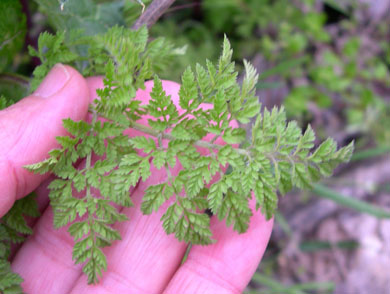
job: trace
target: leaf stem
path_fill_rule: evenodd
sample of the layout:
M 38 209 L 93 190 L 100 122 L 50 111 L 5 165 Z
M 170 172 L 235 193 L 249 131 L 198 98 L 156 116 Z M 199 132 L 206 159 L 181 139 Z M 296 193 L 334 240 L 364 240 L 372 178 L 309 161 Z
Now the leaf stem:
M 131 121 L 130 126 L 130 127 L 134 129 L 153 136 L 158 138 L 160 134 L 162 138 L 162 139 L 173 140 L 177 139 L 176 138 L 170 134 L 166 133 L 161 133 L 148 126 L 147 126 Z M 197 140 L 193 142 L 193 144 L 198 147 L 216 150 L 219 150 L 223 148 L 223 145 L 220 145 L 205 141 L 201 140 Z M 249 151 L 245 149 L 237 148 L 234 149 L 238 153 L 242 155 L 246 155 L 247 156 Z
M 88 221 L 90 228 L 90 232 L 92 241 L 92 245 L 90 249 L 90 250 L 95 247 L 96 237 L 96 235 L 93 226 L 94 228 L 94 218 L 92 213 L 88 212 Z M 85 170 L 87 171 L 92 168 L 91 167 L 92 151 L 88 154 L 87 153 Z M 92 201 L 91 189 L 91 185 L 87 182 L 86 193 L 86 201 Z M 93 116 L 92 119 L 90 132 L 92 133 L 93 131 L 93 127 L 97 119 L 97 114 L 94 108 L 92 111 Z M 93 255 L 91 258 L 93 259 Z

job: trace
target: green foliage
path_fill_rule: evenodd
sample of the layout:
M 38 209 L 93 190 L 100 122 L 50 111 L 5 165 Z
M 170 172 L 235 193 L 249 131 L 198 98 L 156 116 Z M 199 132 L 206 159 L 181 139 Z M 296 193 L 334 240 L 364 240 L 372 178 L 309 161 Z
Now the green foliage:
M 10 100 L 8 99 L 3 95 L 1 95 L 0 98 L 0 110 L 3 109 L 4 109 L 11 105 L 12 104 Z
M 146 27 L 134 32 L 120 27 L 113 27 L 104 34 L 88 38 L 88 63 L 84 70 L 90 74 L 105 73 L 104 89 L 97 90 L 98 97 L 90 107 L 93 117 L 92 122 L 75 122 L 69 119 L 63 121 L 70 136 L 56 137 L 60 147 L 51 151 L 46 161 L 27 166 L 28 170 L 40 173 L 53 172 L 58 178 L 49 184 L 51 204 L 54 210 L 54 226 L 60 227 L 70 224 L 68 230 L 75 240 L 73 255 L 74 263 L 81 263 L 90 283 L 96 283 L 108 265 L 102 248 L 121 238 L 119 232 L 112 227 L 115 222 L 128 220 L 113 205 L 132 206 L 128 191 L 140 181 L 146 181 L 151 175 L 151 165 L 158 169 L 164 169 L 167 176 L 164 182 L 147 187 L 140 210 L 146 215 L 160 209 L 164 202 L 168 205 L 161 219 L 166 233 L 175 235 L 178 240 L 196 244 L 209 244 L 213 242 L 209 217 L 203 213 L 208 208 L 229 226 L 241 234 L 247 230 L 252 211 L 249 207 L 249 200 L 254 197 L 257 209 L 261 209 L 268 219 L 272 217 L 277 205 L 277 193 L 284 194 L 293 187 L 308 188 L 322 176 L 329 176 L 336 165 L 349 160 L 353 148 L 352 144 L 337 151 L 335 142 L 329 138 L 314 151 L 314 133 L 309 126 L 303 135 L 296 122 L 287 123 L 284 108 L 260 111 L 260 104 L 255 94 L 258 75 L 252 65 L 244 61 L 246 74 L 241 87 L 236 80 L 238 75 L 231 60 L 233 53 L 229 42 L 225 36 L 222 48 L 222 53 L 216 65 L 208 60 L 205 67 L 197 64 L 194 71 L 190 66 L 183 73 L 178 106 L 173 103 L 162 87 L 162 83 L 155 72 L 164 66 L 164 59 L 171 56 L 172 48 L 161 39 L 147 43 L 148 35 Z M 54 36 L 45 33 L 39 41 L 41 45 L 37 55 L 44 59 L 41 67 L 48 67 L 60 57 L 50 50 L 58 51 L 63 41 L 61 33 Z M 143 106 L 135 96 L 136 90 L 144 87 L 144 81 L 153 76 L 154 81 L 150 102 Z M 129 128 L 137 129 L 150 136 L 125 137 L 124 131 Z M 250 136 L 242 127 L 233 127 L 236 121 L 248 124 L 253 118 L 254 122 Z M 183 167 L 177 176 L 173 176 L 170 170 L 178 164 Z M 148 126 L 137 123 L 145 115 L 149 115 Z M 210 133 L 214 135 L 211 141 L 205 141 L 204 137 Z M 70 61 L 80 58 L 75 52 Z M 78 168 L 74 167 L 75 162 L 83 162 Z M 217 140 L 223 140 L 226 144 L 216 144 Z M 223 172 L 229 165 L 229 172 Z M 39 71 L 36 80 L 41 78 Z
M 20 52 L 24 43 L 27 28 L 26 27 L 26 18 L 22 10 L 22 6 L 19 1 L 5 0 L 0 2 L 0 82 L 0 110 L 12 104 L 17 101 L 27 93 L 28 89 L 28 80 L 19 74 L 12 73 L 15 67 L 17 67 L 22 58 Z
M 124 20 L 121 11 L 123 8 L 123 1 L 107 1 L 99 3 L 98 1 L 88 0 L 35 0 L 44 14 L 48 16 L 50 24 L 58 31 L 68 31 L 75 28 L 83 30 L 86 35 L 93 35 L 106 32 L 111 27 L 115 25 L 124 25 Z
M 172 44 L 160 38 L 158 38 L 147 44 L 148 33 L 144 27 L 138 31 L 127 30 L 122 27 L 114 26 L 107 33 L 93 36 L 86 36 L 84 31 L 76 30 L 72 30 L 69 32 L 61 31 L 54 35 L 45 32 L 40 35 L 38 42 L 38 51 L 29 46 L 29 53 L 33 56 L 39 57 L 42 64 L 36 67 L 33 73 L 34 77 L 31 82 L 31 91 L 35 90 L 42 80 L 53 66 L 58 62 L 72 65 L 85 75 L 97 75 L 101 74 L 112 75 L 112 79 L 125 79 L 123 86 L 127 87 L 110 93 L 116 97 L 111 99 L 112 103 L 124 104 L 127 101 L 120 101 L 124 98 L 123 91 L 127 90 L 131 92 L 130 96 L 135 94 L 135 88 L 143 87 L 143 81 L 151 77 L 153 73 L 160 72 L 173 57 L 178 54 L 174 49 Z M 128 62 L 130 68 L 117 70 L 115 66 L 119 63 Z M 143 53 L 147 45 L 147 49 L 145 56 Z M 136 38 L 136 42 L 130 41 Z
M 13 61 L 14 54 L 20 50 L 23 44 L 26 31 L 26 18 L 22 11 L 22 7 L 19 1 L 7 0 L 2 0 L 0 3 L 0 19 L 2 20 L 0 23 L 0 73 Z
M 253 277 L 252 280 L 253 283 L 261 285 L 261 290 L 258 289 L 248 290 L 243 293 L 248 294 L 257 294 L 260 290 L 262 294 L 263 293 L 272 293 L 295 294 L 306 294 L 310 293 L 329 294 L 334 293 L 335 285 L 333 282 L 315 282 L 301 283 L 289 285 L 285 285 L 268 274 L 264 274 L 259 272 L 256 272 Z
M 10 263 L 5 260 L 1 258 L 0 261 L 0 289 L 1 293 L 8 294 L 12 294 L 10 293 L 16 294 L 23 293 L 23 291 L 20 285 L 23 281 L 23 279 L 17 274 L 12 272 L 11 268 Z
M 65 32 L 57 33 L 56 35 L 52 35 L 44 31 L 40 36 L 38 43 L 38 50 L 36 50 L 30 46 L 29 49 L 30 56 L 38 57 L 43 63 L 35 68 L 33 73 L 35 78 L 31 83 L 31 91 L 35 90 L 52 67 L 57 63 L 69 63 L 76 60 L 78 56 L 77 54 L 71 51 L 70 47 L 72 44 L 71 40 L 65 43 Z M 53 50 L 49 50 L 50 47 Z
M 236 50 L 234 58 L 239 61 L 245 58 L 256 56 L 257 62 L 262 57 L 261 67 L 271 68 L 260 74 L 258 89 L 265 90 L 279 88 L 285 97 L 284 104 L 288 117 L 298 119 L 304 123 L 313 118 L 312 106 L 322 111 L 330 107 L 337 108 L 347 119 L 347 133 L 364 133 L 366 137 L 374 138 L 378 145 L 388 142 L 388 131 L 383 126 L 382 119 L 376 120 L 385 116 L 390 104 L 382 97 L 381 90 L 389 87 L 390 76 L 389 63 L 388 20 L 379 22 L 372 29 L 377 33 L 361 37 L 366 25 L 357 23 L 353 16 L 362 4 L 356 3 L 346 11 L 334 1 L 318 1 L 331 6 L 349 17 L 332 26 L 326 26 L 327 17 L 320 5 L 314 5 L 316 1 L 260 0 L 203 0 L 198 8 L 193 10 L 194 14 L 201 14 L 202 22 L 193 21 L 187 10 L 179 10 L 152 28 L 152 35 L 165 36 L 182 44 L 188 44 L 186 55 L 174 61 L 169 71 L 175 77 L 178 70 L 207 58 L 217 60 L 218 45 L 224 33 L 228 34 Z M 360 40 L 370 38 L 363 43 Z M 340 110 L 340 102 L 344 106 Z M 370 44 L 376 44 L 373 48 Z
M 21 1 L 5 0 L 0 2 L 0 110 L 14 103 L 23 97 L 28 93 L 28 79 L 16 71 L 25 60 L 25 56 L 22 52 L 27 30 L 26 21 L 26 17 L 22 9 Z
M 22 98 L 28 95 L 29 87 L 29 81 L 24 77 L 20 75 L 11 73 L 4 73 L 0 75 L 0 94 L 3 98 L 7 100 L 10 105 L 18 101 Z M 1 101 L 2 99 L 0 97 L 0 110 L 4 107 Z
M 32 234 L 32 230 L 28 225 L 24 217 L 26 216 L 33 217 L 38 217 L 40 214 L 35 200 L 33 194 L 15 202 L 14 206 L 0 219 L 0 293 L 23 293 L 22 289 L 20 285 L 24 280 L 17 274 L 12 272 L 10 264 L 8 260 L 11 253 L 11 244 L 18 244 L 24 241 L 26 235 Z

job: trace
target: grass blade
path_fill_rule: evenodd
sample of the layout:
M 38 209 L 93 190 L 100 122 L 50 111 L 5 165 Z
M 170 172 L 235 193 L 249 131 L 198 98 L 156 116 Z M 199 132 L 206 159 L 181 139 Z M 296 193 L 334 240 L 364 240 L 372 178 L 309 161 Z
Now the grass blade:
M 351 160 L 352 161 L 356 161 L 363 160 L 374 157 L 386 154 L 387 152 L 389 156 L 390 154 L 390 146 L 380 146 L 378 147 L 366 150 L 356 152 L 352 155 Z
M 315 194 L 323 198 L 329 199 L 341 205 L 355 210 L 364 213 L 374 216 L 377 218 L 390 218 L 390 211 L 381 208 L 364 201 L 360 200 L 350 197 L 346 196 L 331 189 L 320 184 L 315 184 L 313 190 Z

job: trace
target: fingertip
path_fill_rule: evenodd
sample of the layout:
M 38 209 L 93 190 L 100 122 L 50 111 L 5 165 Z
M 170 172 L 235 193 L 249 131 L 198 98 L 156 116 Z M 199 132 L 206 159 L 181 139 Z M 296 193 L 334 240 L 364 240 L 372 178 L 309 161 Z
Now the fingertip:
M 29 107 L 31 111 L 39 109 L 41 114 L 37 116 L 38 119 L 47 115 L 55 119 L 58 118 L 62 119 L 66 118 L 70 118 L 74 120 L 80 120 L 85 118 L 88 110 L 89 100 L 89 92 L 87 83 L 83 76 L 75 69 L 71 66 L 60 64 L 56 64 L 42 82 L 34 93 L 25 98 L 14 106 L 18 108 Z
M 49 107 L 54 106 L 62 112 L 59 113 L 62 118 L 70 118 L 74 120 L 80 120 L 85 119 L 90 101 L 90 95 L 88 85 L 86 80 L 77 70 L 72 67 L 67 65 L 63 65 L 64 68 L 69 75 L 69 79 L 66 83 L 64 87 L 59 91 L 50 97 L 48 101 Z

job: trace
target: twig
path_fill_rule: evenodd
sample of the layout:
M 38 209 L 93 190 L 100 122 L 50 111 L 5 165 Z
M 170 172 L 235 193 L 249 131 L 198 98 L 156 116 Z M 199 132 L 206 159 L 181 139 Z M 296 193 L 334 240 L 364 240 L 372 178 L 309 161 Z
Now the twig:
M 173 3 L 176 0 L 154 0 L 148 7 L 142 15 L 140 16 L 132 27 L 132 29 L 137 29 L 144 25 L 146 25 L 148 28 L 152 26 L 161 16 Z

